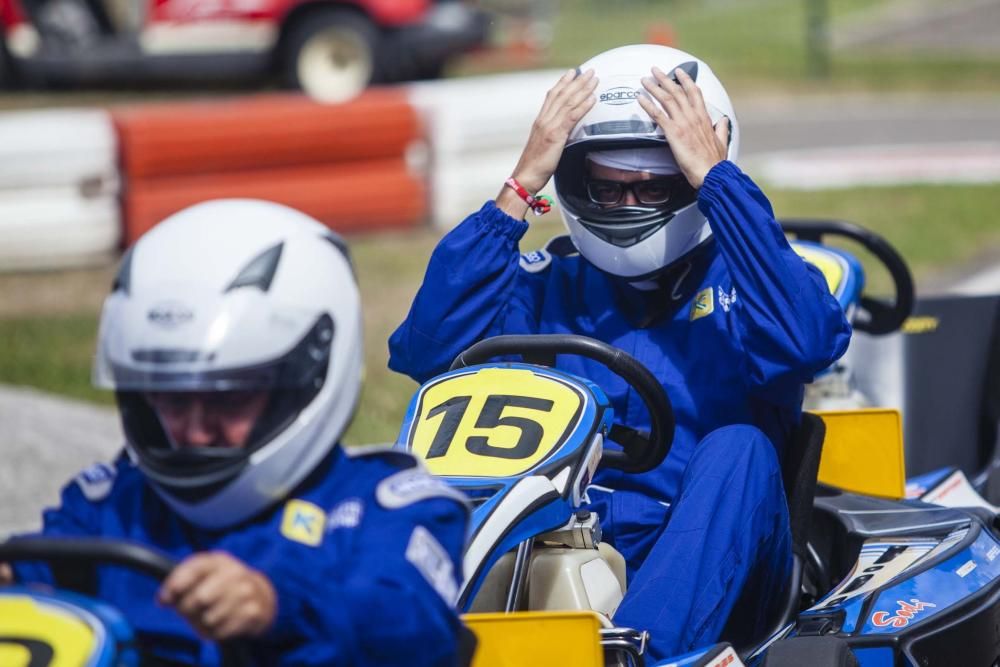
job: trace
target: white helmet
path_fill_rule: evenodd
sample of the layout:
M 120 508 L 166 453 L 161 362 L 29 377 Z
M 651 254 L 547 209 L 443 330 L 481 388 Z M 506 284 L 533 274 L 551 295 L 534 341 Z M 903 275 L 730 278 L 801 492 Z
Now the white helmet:
M 596 92 L 597 102 L 577 124 L 570 135 L 555 174 L 555 186 L 564 219 L 576 248 L 587 260 L 605 272 L 638 281 L 651 278 L 706 241 L 712 235 L 708 223 L 697 207 L 697 193 L 677 169 L 670 199 L 663 205 L 631 205 L 606 208 L 592 202 L 586 192 L 586 160 L 589 152 L 656 147 L 667 151 L 666 163 L 673 163 L 663 131 L 636 102 L 639 96 L 647 95 L 640 78 L 651 76 L 651 67 L 656 66 L 669 74 L 682 67 L 695 81 L 701 90 L 713 125 L 726 116 L 731 126 L 728 159 L 735 160 L 738 154 L 739 128 L 730 100 L 723 86 L 706 64 L 688 53 L 669 47 L 653 45 L 632 45 L 609 50 L 581 65 L 580 70 L 593 69 L 599 82 Z M 644 169 L 641 161 L 629 166 L 626 153 L 625 164 L 616 164 L 619 168 L 640 171 Z
M 339 237 L 317 221 L 289 207 L 257 200 L 220 200 L 195 205 L 166 219 L 145 235 L 127 252 L 102 313 L 94 371 L 94 385 L 115 389 L 130 456 L 164 500 L 192 524 L 211 529 L 225 528 L 249 518 L 285 497 L 328 455 L 350 423 L 359 396 L 362 373 L 362 326 L 359 293 L 345 246 Z M 175 448 L 146 398 L 146 392 L 213 392 L 217 391 L 267 391 L 270 395 L 243 448 Z

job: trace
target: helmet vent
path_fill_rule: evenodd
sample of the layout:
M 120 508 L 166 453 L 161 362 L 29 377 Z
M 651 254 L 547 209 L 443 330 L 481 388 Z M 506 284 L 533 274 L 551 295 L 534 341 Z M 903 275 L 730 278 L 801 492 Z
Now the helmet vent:
M 636 120 L 618 120 L 614 121 L 605 121 L 588 125 L 583 128 L 585 133 L 589 136 L 613 135 L 618 134 L 646 134 L 655 133 L 657 128 L 656 124 L 652 122 Z
M 353 277 L 356 279 L 355 271 L 352 257 L 348 246 L 341 236 L 332 231 L 328 231 L 322 238 L 327 241 L 339 251 L 347 261 Z
M 283 249 L 283 243 L 279 243 L 263 252 L 253 259 L 226 288 L 225 292 L 244 287 L 256 287 L 265 292 L 268 291 L 273 280 Z
M 153 348 L 149 349 L 137 349 L 132 352 L 133 361 L 159 364 L 190 363 L 197 361 L 202 357 L 202 353 L 198 350 L 180 349 L 172 349 Z
M 129 295 L 131 278 L 131 263 L 134 246 L 126 251 L 123 257 L 118 271 L 112 285 L 112 292 L 120 291 L 127 295 Z
M 695 61 L 688 61 L 680 65 L 675 69 L 682 69 L 693 81 L 697 81 L 698 71 L 698 63 Z M 677 81 L 676 74 L 671 72 L 671 77 L 676 83 Z

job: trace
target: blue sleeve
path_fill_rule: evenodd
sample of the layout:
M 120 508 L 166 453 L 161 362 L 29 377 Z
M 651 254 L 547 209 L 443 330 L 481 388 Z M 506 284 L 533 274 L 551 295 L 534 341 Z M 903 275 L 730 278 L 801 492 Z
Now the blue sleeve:
M 295 563 L 281 568 L 282 572 L 269 572 L 278 594 L 278 616 L 265 641 L 280 649 L 282 665 L 411 665 L 415 667 L 451 664 L 455 661 L 460 623 L 453 606 L 455 592 L 461 581 L 461 556 L 464 545 L 467 516 L 465 508 L 454 500 L 435 498 L 379 515 L 374 526 L 359 537 L 349 561 L 318 558 L 315 563 Z
M 445 236 L 432 253 L 424 279 L 406 319 L 389 338 L 389 368 L 422 382 L 446 370 L 454 358 L 467 347 L 487 337 L 504 333 L 534 333 L 537 329 L 536 298 L 519 265 L 520 257 L 518 243 L 529 226 L 526 222 L 512 218 L 490 201 Z
M 95 536 L 99 534 L 101 505 L 109 492 L 114 473 L 108 466 L 94 465 L 64 487 L 61 493 L 61 505 L 56 508 L 47 508 L 43 513 L 43 524 L 41 532 L 32 534 L 54 537 Z M 40 583 L 53 585 L 54 581 L 50 568 L 44 562 L 26 562 L 12 563 L 15 580 L 22 583 Z M 96 484 L 88 478 L 88 474 L 97 474 L 99 471 L 108 476 L 98 484 L 107 484 L 107 491 L 100 489 L 100 497 L 94 496 Z M 88 493 L 95 497 L 87 498 Z
M 699 193 L 698 206 L 708 219 L 734 284 L 736 299 L 733 303 L 738 337 L 746 355 L 750 387 L 763 394 L 783 396 L 801 387 L 845 352 L 851 335 L 851 329 L 838 302 L 831 294 L 820 272 L 806 263 L 792 250 L 774 216 L 770 203 L 758 187 L 731 162 L 723 161 L 709 172 Z

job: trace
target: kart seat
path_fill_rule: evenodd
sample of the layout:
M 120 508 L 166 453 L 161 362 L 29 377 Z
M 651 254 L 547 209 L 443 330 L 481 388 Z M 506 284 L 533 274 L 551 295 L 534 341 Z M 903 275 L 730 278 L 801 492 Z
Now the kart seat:
M 801 423 L 793 434 L 786 450 L 783 465 L 783 482 L 789 509 L 790 530 L 793 544 L 793 553 L 805 557 L 809 525 L 816 490 L 819 467 L 826 427 L 821 417 L 809 412 L 803 412 Z
M 807 553 L 807 542 L 817 483 L 821 453 L 827 427 L 821 417 L 809 412 L 803 412 L 801 422 L 790 438 L 784 457 L 782 475 L 789 511 L 789 522 L 792 541 L 793 563 L 779 612 L 772 622 L 766 634 L 758 639 L 769 637 L 793 620 L 800 610 L 803 569 Z M 739 655 L 746 656 L 749 651 L 741 651 Z

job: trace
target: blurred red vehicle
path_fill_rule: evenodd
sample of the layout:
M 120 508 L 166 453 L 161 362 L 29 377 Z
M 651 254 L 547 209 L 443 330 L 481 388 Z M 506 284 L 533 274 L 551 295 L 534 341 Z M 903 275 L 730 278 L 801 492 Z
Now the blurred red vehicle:
M 393 82 L 438 76 L 449 58 L 482 45 L 487 37 L 488 17 L 482 10 L 459 0 L 0 0 L 0 80 L 33 86 L 143 83 L 151 81 L 218 82 L 263 79 L 278 73 L 289 86 L 301 88 L 318 99 L 337 101 L 350 97 L 372 82 Z

